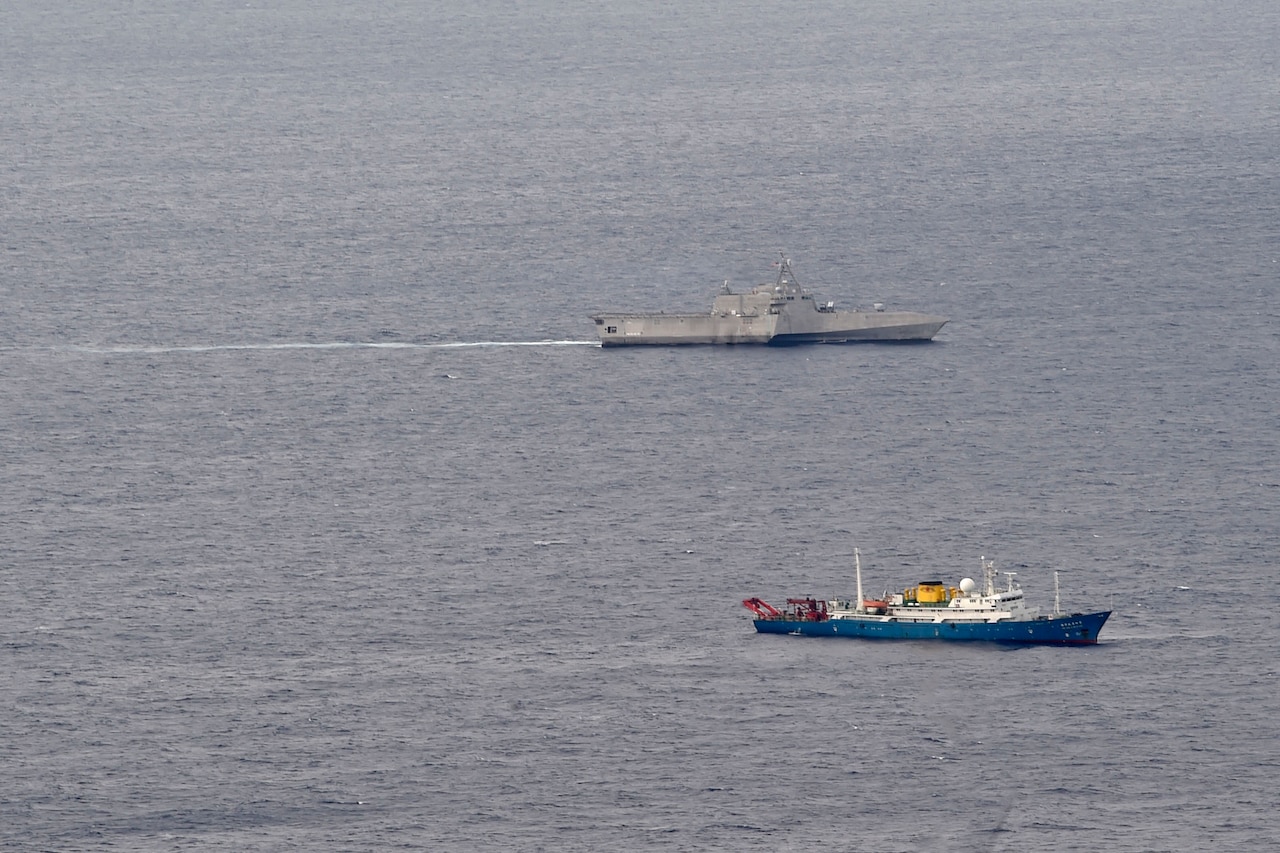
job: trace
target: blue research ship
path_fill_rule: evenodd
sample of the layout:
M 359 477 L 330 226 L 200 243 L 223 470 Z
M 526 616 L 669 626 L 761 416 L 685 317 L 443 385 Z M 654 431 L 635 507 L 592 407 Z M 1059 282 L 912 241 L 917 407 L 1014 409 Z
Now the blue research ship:
M 1028 607 L 1013 572 L 1004 572 L 1008 579 L 1004 589 L 997 589 L 994 561 L 982 560 L 984 583 L 980 593 L 973 578 L 962 578 L 958 587 L 946 587 L 941 581 L 926 581 L 880 600 L 863 599 L 860 560 L 855 549 L 858 591 L 856 600 L 787 599 L 787 607 L 781 610 L 756 597 L 744 600 L 742 604 L 755 614 L 754 625 L 759 633 L 880 639 L 979 641 L 1013 644 L 1094 645 L 1111 611 L 1064 614 L 1059 609 L 1055 571 L 1055 603 L 1053 615 L 1040 615 L 1039 608 Z

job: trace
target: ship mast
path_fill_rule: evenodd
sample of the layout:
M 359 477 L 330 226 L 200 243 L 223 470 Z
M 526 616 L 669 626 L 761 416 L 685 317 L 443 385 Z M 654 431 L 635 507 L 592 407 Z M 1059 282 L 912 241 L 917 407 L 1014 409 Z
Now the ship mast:
M 780 252 L 779 272 L 775 290 L 784 294 L 800 294 L 802 289 L 795 277 L 790 264 L 790 260 L 785 254 Z
M 861 613 L 865 612 L 859 550 L 855 547 L 856 592 L 857 596 L 857 603 L 855 609 L 856 612 Z
M 983 555 L 980 559 L 983 568 L 984 584 L 984 595 L 989 597 L 995 595 L 995 560 L 987 561 Z

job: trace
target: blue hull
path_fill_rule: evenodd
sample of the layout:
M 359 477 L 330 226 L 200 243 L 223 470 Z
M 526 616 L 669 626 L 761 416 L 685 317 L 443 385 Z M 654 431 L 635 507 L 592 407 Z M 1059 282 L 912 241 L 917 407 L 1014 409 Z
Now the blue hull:
M 1086 645 L 1096 644 L 1099 632 L 1111 612 L 1100 612 L 1024 621 L 983 622 L 977 623 L 952 622 L 932 623 L 883 621 L 873 618 L 837 618 L 815 621 L 781 618 L 755 619 L 754 623 L 758 633 L 795 634 L 807 636 L 877 639 L 970 641 L 1013 644 Z

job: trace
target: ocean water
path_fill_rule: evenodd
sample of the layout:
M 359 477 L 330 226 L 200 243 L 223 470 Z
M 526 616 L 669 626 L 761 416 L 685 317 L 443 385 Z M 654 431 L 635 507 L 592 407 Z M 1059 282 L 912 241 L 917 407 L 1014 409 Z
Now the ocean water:
M 644 3 L 492 2 L 15 3 L 0 27 L 0 390 L 0 650 L 0 848 L 18 850 L 1270 851 L 1280 845 L 1280 633 L 1275 556 L 1280 550 L 1280 9 L 1264 2 Z M 1066 609 L 1114 608 L 1097 647 L 1070 650 L 758 637 L 740 599 L 852 593 L 855 546 L 871 591 L 978 574 L 982 555 L 1017 573 L 1032 602 L 1051 607 L 1057 569 Z M 601 350 L 588 314 L 603 309 L 700 310 L 726 278 L 739 288 L 770 279 L 780 251 L 808 286 L 843 305 L 879 303 L 953 318 L 931 345 Z

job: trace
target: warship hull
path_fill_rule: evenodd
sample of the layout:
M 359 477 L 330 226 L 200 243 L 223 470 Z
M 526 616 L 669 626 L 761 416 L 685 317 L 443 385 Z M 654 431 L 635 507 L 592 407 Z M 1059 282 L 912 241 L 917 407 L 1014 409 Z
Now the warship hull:
M 710 313 L 605 313 L 593 315 L 602 347 L 647 345 L 750 344 L 792 345 L 797 344 L 875 342 L 922 342 L 931 340 L 949 320 L 944 317 L 912 312 L 875 310 L 836 310 L 832 302 L 821 303 L 796 282 L 788 261 L 782 260 L 777 283 L 757 286 L 745 294 L 732 293 L 726 286 L 715 299 Z
M 602 346 L 728 344 L 767 344 L 773 339 L 772 323 L 763 318 L 719 317 L 702 314 L 689 314 L 617 315 L 603 314 L 594 316 Z
M 930 341 L 947 321 L 945 318 L 911 312 L 853 311 L 828 313 L 815 312 L 812 316 L 781 314 L 770 343 L 778 344 Z
M 946 318 L 908 312 L 866 312 L 844 311 L 825 315 L 814 312 L 812 317 L 796 318 L 775 315 L 755 316 L 714 316 L 703 314 L 602 314 L 594 316 L 602 346 L 732 344 L 761 344 L 784 345 L 827 343 L 888 342 L 929 342 L 947 322 Z

